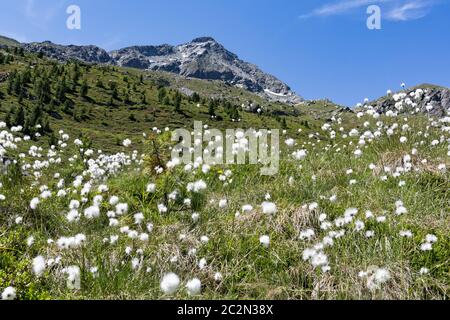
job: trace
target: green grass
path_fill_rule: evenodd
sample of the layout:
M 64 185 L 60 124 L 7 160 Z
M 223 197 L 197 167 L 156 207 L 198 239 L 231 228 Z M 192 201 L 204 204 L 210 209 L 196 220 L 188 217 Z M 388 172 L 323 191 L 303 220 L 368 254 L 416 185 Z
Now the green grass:
M 1 178 L 4 201 L 0 201 L 0 291 L 9 286 L 16 288 L 19 299 L 356 299 L 449 299 L 450 269 L 450 245 L 449 237 L 450 183 L 447 132 L 442 131 L 442 126 L 430 126 L 429 119 L 417 115 L 408 117 L 410 132 L 400 132 L 405 119 L 380 117 L 385 126 L 380 137 L 359 147 L 363 152 L 359 159 L 353 155 L 359 137 L 343 137 L 354 127 L 360 132 L 377 130 L 376 120 L 365 116 L 359 119 L 354 114 L 346 112 L 335 115 L 343 122 L 328 122 L 337 134 L 334 140 L 321 127 L 336 111 L 335 106 L 322 102 L 296 107 L 285 116 L 288 126 L 286 134 L 280 137 L 282 151 L 279 172 L 273 176 L 261 176 L 257 165 L 213 166 L 207 174 L 198 169 L 186 174 L 181 166 L 166 170 L 160 175 L 154 174 L 155 150 L 149 140 L 142 137 L 142 132 L 149 132 L 154 125 L 159 128 L 184 126 L 191 129 L 195 119 L 221 129 L 232 127 L 279 128 L 281 123 L 271 115 L 259 115 L 240 110 L 242 122 L 236 123 L 227 119 L 223 110 L 217 110 L 226 120 L 214 121 L 209 119 L 206 106 L 197 107 L 184 97 L 182 108 L 184 114 L 177 113 L 172 106 L 159 105 L 155 83 L 161 76 L 171 83 L 167 88 L 175 88 L 177 80 L 184 87 L 191 85 L 203 94 L 229 91 L 230 97 L 244 103 L 249 94 L 236 89 L 212 82 L 178 80 L 166 74 L 146 73 L 144 84 L 136 84 L 140 92 L 146 91 L 148 102 L 144 107 L 119 103 L 113 108 L 106 106 L 110 92 L 94 86 L 97 76 L 105 80 L 114 79 L 120 87 L 126 86 L 122 75 L 137 83 L 140 72 L 130 69 L 104 70 L 94 66 L 82 73 L 90 85 L 88 100 L 75 93 L 68 94 L 76 106 L 90 108 L 89 117 L 79 122 L 62 112 L 62 120 L 51 119 L 51 126 L 57 136 L 59 128 L 70 134 L 69 147 L 55 149 L 62 165 L 49 163 L 48 168 L 29 170 L 23 176 L 19 166 L 47 160 L 47 135 L 36 141 L 20 141 L 17 150 L 7 149 L 7 157 L 20 161 L 18 166 L 10 166 Z M 72 142 L 81 133 L 91 139 L 93 149 L 130 154 L 135 147 L 145 154 L 143 163 L 124 166 L 116 173 L 98 180 L 90 178 L 82 154 Z M 330 230 L 345 229 L 345 235 L 323 250 L 329 261 L 330 271 L 324 272 L 302 259 L 302 251 L 318 243 Z M 320 228 L 319 215 L 325 213 L 329 222 L 341 217 L 347 208 L 358 208 L 358 213 L 351 223 L 325 231 Z M 368 289 L 366 280 L 357 274 L 376 267 L 389 270 L 390 278 L 377 289 Z M 120 227 L 110 227 L 106 212 L 114 208 L 107 201 L 114 194 L 129 205 L 128 213 L 118 218 Z M 109 190 L 103 194 L 100 217 L 90 220 L 83 216 L 83 210 L 91 205 L 99 184 L 106 184 Z M 85 245 L 64 251 L 48 241 L 79 234 L 87 235 Z M 165 295 L 160 288 L 161 277 L 168 272 L 174 272 L 181 278 L 181 286 L 174 295 Z M 73 264 L 81 268 L 81 289 L 69 290 L 62 269 Z M 412 155 L 412 170 L 397 177 L 383 172 L 383 167 L 398 168 L 405 154 L 410 154 L 417 147 L 418 155 Z M 38 254 L 48 259 L 60 257 L 60 263 L 47 268 L 41 278 L 33 274 L 31 264 Z M 155 225 L 147 243 L 127 237 L 118 228 L 127 226 L 139 232 L 145 232 L 147 222 Z M 81 219 L 77 222 L 66 221 L 70 199 L 88 198 L 80 207 Z M 194 276 L 202 281 L 202 295 L 190 297 L 183 286 Z M 43 65 L 50 62 L 26 55 L 1 69 L 24 68 L 31 60 Z M 179 200 L 170 203 L 168 213 L 160 214 L 156 208 L 174 189 L 179 191 Z M 29 207 L 31 199 L 39 196 L 41 185 L 46 185 L 52 193 L 51 198 L 42 200 L 35 211 Z M 261 205 L 268 193 L 279 210 L 270 217 L 262 213 Z M 200 179 L 206 181 L 207 189 L 199 195 L 186 191 L 186 184 Z M 91 180 L 92 189 L 86 196 L 80 196 L 81 187 L 73 187 L 72 182 L 78 175 L 84 175 L 83 184 Z M 3 93 L 2 110 L 18 104 L 17 97 L 6 93 L 6 84 L 0 84 Z M 435 234 L 438 239 L 431 251 L 421 251 L 420 247 L 427 234 Z M 33 145 L 43 146 L 42 157 L 30 156 L 19 158 L 18 153 L 27 151 Z M 158 156 L 168 159 L 167 133 L 154 138 L 165 146 Z M 290 154 L 297 149 L 307 149 L 307 157 L 301 161 L 294 160 Z M 316 232 L 312 241 L 298 239 L 300 232 L 309 228 Z M 57 183 L 63 177 L 67 196 L 57 198 Z M 408 212 L 400 216 L 395 215 L 395 203 L 402 200 Z M 364 217 L 367 210 L 387 218 L 384 223 Z M 396 122 L 400 126 L 390 138 L 385 133 L 385 128 Z M 265 248 L 258 242 L 261 235 L 270 235 L 270 248 Z M 134 142 L 130 149 L 116 144 L 128 136 Z M 132 270 L 132 258 L 143 258 L 140 270 Z M 149 182 L 157 183 L 157 193 L 149 194 L 145 188 Z M 136 226 L 133 215 L 138 212 L 144 213 L 144 222 Z M 235 216 L 244 204 L 251 204 L 254 210 Z M 283 142 L 289 137 L 295 138 L 297 146 L 288 148 Z M 228 169 L 233 173 L 225 183 L 218 178 Z M 354 231 L 356 220 L 364 221 L 364 231 Z M 398 233 L 403 230 L 411 230 L 413 238 L 402 238 Z M 104 242 L 112 235 L 120 235 L 116 244 Z M 201 270 L 197 264 L 202 257 L 206 259 L 207 267 Z M 192 208 L 183 205 L 183 198 L 192 198 Z M 227 208 L 219 208 L 218 201 L 227 198 Z M 195 211 L 201 215 L 196 224 L 190 216 Z M 132 121 L 127 117 L 132 110 L 139 121 Z M 443 136 L 442 142 L 434 147 L 430 142 Z M 34 236 L 34 243 L 29 247 L 26 243 L 28 236 Z M 365 238 L 366 230 L 374 230 L 374 237 Z M 214 281 L 216 271 L 223 275 L 222 281 Z M 143 121 L 146 114 L 154 115 L 154 121 Z M 25 98 L 24 105 L 30 109 L 33 100 Z M 409 139 L 405 144 L 398 141 L 403 134 Z M 317 202 L 318 209 L 307 209 L 312 202 Z M 92 267 L 98 267 L 97 277 L 89 271 Z M 272 111 L 283 105 L 267 104 Z M 423 267 L 429 268 L 429 274 L 419 274 Z M 207 244 L 200 241 L 201 236 L 209 236 Z M 333 194 L 338 198 L 334 203 L 328 200 Z M 447 171 L 438 169 L 440 164 L 446 164 Z M 17 217 L 23 217 L 22 223 L 15 223 Z M 36 179 L 32 171 L 42 172 Z M 133 248 L 130 255 L 125 252 L 127 247 Z M 377 167 L 369 170 L 369 163 Z M 195 247 L 196 254 L 188 254 Z

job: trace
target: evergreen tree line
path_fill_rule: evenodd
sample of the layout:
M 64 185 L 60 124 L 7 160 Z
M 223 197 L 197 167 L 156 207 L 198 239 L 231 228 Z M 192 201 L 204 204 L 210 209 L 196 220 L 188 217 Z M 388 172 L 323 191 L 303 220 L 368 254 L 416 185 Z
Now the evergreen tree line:
M 53 132 L 50 126 L 48 117 L 44 114 L 42 105 L 36 104 L 29 112 L 21 105 L 15 108 L 11 108 L 6 114 L 5 121 L 8 127 L 17 126 L 22 126 L 24 134 L 27 134 L 33 137 L 35 133 L 39 132 L 43 134 Z

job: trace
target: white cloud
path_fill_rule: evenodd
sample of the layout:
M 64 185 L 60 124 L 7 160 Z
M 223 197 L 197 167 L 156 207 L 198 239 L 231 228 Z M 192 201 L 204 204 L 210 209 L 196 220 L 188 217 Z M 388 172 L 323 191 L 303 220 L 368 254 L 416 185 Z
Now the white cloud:
M 316 16 L 329 16 L 347 13 L 352 10 L 355 9 L 373 4 L 394 1 L 392 0 L 342 0 L 338 2 L 329 3 L 315 9 L 311 12 L 307 14 L 301 15 L 300 18 L 306 18 Z
M 23 0 L 21 10 L 26 22 L 30 23 L 35 27 L 42 29 L 47 29 L 47 24 L 59 14 L 65 14 L 64 6 L 69 0 L 54 0 L 50 3 L 46 1 L 37 2 L 36 0 Z
M 387 14 L 387 19 L 395 21 L 406 21 L 416 19 L 420 19 L 428 14 L 429 10 L 433 3 L 428 1 L 411 1 L 413 2 L 408 2 L 400 5 L 391 9 Z
M 299 19 L 304 19 L 314 17 L 323 17 L 347 14 L 354 12 L 356 9 L 374 4 L 378 4 L 383 7 L 383 12 L 386 12 L 386 18 L 394 21 L 403 21 L 425 17 L 429 11 L 429 9 L 438 1 L 430 0 L 341 0 L 339 1 L 325 4 L 306 14 L 300 15 Z

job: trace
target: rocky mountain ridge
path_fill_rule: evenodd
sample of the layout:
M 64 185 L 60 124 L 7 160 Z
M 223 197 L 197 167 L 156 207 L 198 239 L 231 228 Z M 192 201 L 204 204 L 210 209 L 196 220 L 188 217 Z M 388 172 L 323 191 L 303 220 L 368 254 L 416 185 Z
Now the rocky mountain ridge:
M 378 112 L 384 114 L 388 112 L 393 112 L 398 114 L 403 113 L 408 113 L 412 114 L 423 113 L 440 117 L 450 114 L 450 89 L 444 87 L 427 84 L 423 84 L 414 87 L 405 89 L 395 93 L 390 92 L 385 96 L 378 99 L 367 104 L 366 107 L 369 106 Z
M 303 99 L 292 91 L 290 87 L 275 77 L 262 71 L 257 66 L 239 59 L 237 55 L 231 52 L 211 37 L 201 37 L 184 44 L 174 46 L 166 44 L 160 45 L 132 46 L 109 52 L 97 46 L 58 45 L 49 41 L 21 44 L 24 49 L 31 52 L 40 53 L 59 61 L 66 61 L 75 59 L 90 63 L 100 63 L 147 70 L 164 71 L 178 74 L 187 77 L 209 80 L 219 80 L 231 85 L 243 88 L 259 95 L 270 101 L 276 101 L 291 104 L 301 103 Z

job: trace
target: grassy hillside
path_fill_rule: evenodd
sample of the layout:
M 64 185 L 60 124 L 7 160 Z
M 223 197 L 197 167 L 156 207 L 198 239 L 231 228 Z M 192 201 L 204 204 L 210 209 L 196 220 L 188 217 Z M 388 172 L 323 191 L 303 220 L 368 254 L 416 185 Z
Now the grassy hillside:
M 19 46 L 20 44 L 19 42 L 13 39 L 3 36 L 0 35 L 0 46 L 13 47 Z
M 92 139 L 95 146 L 107 150 L 116 150 L 117 145 L 126 137 L 137 137 L 154 127 L 162 128 L 167 127 L 174 128 L 192 125 L 194 119 L 202 121 L 215 127 L 271 128 L 278 127 L 285 122 L 284 128 L 303 128 L 307 133 L 318 128 L 317 116 L 313 109 L 317 108 L 322 110 L 321 118 L 330 117 L 335 113 L 343 110 L 323 101 L 308 107 L 295 107 L 277 103 L 269 103 L 258 96 L 239 88 L 227 86 L 221 82 L 182 78 L 168 73 L 152 72 L 143 72 L 135 69 L 101 66 L 92 66 L 78 63 L 60 64 L 35 55 L 11 50 L 7 52 L 3 50 L 1 55 L 10 57 L 11 62 L 0 64 L 0 73 L 10 73 L 9 79 L 0 83 L 1 106 L 0 111 L 0 119 L 5 119 L 9 111 L 13 113 L 21 106 L 30 114 L 37 105 L 41 105 L 43 121 L 48 121 L 53 133 L 63 129 L 75 136 L 82 134 Z M 48 82 L 48 99 L 40 103 L 36 86 L 43 78 Z M 61 83 L 65 83 L 63 98 L 57 96 Z M 14 79 L 21 79 L 25 73 L 27 80 L 26 84 L 17 84 Z M 198 100 L 190 97 L 182 92 L 199 94 Z M 175 101 L 179 91 L 180 105 L 178 111 L 175 105 Z M 251 104 L 255 105 L 251 113 L 245 108 Z M 166 97 L 159 98 L 160 91 L 166 91 Z M 87 94 L 82 95 L 83 86 L 87 87 Z M 261 113 L 256 112 L 260 105 L 262 109 Z M 214 106 L 212 112 L 210 106 L 212 102 Z M 211 114 L 217 116 L 211 120 Z M 112 89 L 113 84 L 117 89 Z
M 142 73 L 135 70 L 70 64 L 61 66 L 38 56 L 11 52 L 14 59 L 0 66 L 0 73 L 18 73 L 0 85 L 2 103 L 0 116 L 11 124 L 2 123 L 0 141 L 3 160 L 0 194 L 0 290 L 4 298 L 39 299 L 448 299 L 450 279 L 450 176 L 449 119 L 417 116 L 375 117 L 368 111 L 360 117 L 320 101 L 296 107 L 267 103 L 246 92 L 214 82 L 193 81 L 158 73 Z M 187 166 L 169 161 L 172 144 L 165 126 L 191 128 L 195 119 L 220 129 L 233 127 L 286 128 L 280 137 L 281 147 L 279 172 L 272 176 L 260 176 L 260 165 L 207 165 L 197 162 Z M 240 106 L 251 100 L 264 106 L 261 114 L 244 110 Z M 200 93 L 200 99 L 177 95 L 180 88 L 189 88 Z M 219 95 L 227 101 L 211 101 L 210 95 Z M 237 112 L 241 122 L 230 120 Z M 79 79 L 74 80 L 75 68 L 79 70 Z M 234 143 L 246 143 L 237 136 Z M 152 134 L 152 126 L 162 130 Z M 18 131 L 17 122 L 25 124 Z

